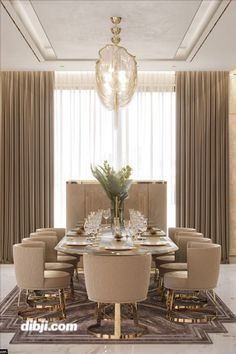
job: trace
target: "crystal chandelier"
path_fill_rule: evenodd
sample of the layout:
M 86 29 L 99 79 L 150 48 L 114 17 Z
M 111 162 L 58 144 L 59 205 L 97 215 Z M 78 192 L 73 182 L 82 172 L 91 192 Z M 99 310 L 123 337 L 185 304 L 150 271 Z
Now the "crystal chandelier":
M 96 63 L 96 81 L 98 94 L 103 104 L 110 110 L 116 111 L 116 117 L 118 114 L 119 107 L 123 107 L 129 103 L 136 89 L 137 77 L 137 64 L 134 56 L 129 53 L 124 47 L 119 46 L 121 28 L 117 26 L 121 21 L 121 17 L 111 17 L 111 21 L 115 26 L 110 29 L 113 35 L 111 40 L 113 44 L 108 44 L 99 51 L 99 59 Z

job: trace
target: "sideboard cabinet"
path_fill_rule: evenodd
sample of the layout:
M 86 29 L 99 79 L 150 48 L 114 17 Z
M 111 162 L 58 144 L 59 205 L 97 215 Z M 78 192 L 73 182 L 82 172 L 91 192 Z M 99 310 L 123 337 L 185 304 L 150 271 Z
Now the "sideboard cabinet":
M 129 196 L 125 201 L 125 218 L 129 218 L 129 209 L 132 208 L 141 211 L 148 219 L 150 223 L 154 223 L 166 232 L 167 216 L 167 183 L 164 181 L 138 181 L 132 183 L 129 192 Z M 111 206 L 110 202 L 100 184 L 96 182 L 88 181 L 68 181 L 66 187 L 66 224 L 67 230 L 75 226 L 77 222 L 84 221 L 89 212 L 99 209 L 105 209 Z

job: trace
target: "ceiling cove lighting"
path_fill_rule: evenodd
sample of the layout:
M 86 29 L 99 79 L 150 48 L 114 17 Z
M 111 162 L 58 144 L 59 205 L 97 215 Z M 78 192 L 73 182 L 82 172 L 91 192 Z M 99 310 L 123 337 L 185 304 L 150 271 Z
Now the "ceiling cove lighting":
M 107 44 L 106 46 L 99 50 L 99 58 L 96 64 L 96 82 L 98 95 L 106 108 L 115 112 L 115 125 L 117 128 L 118 122 L 118 116 L 119 108 L 127 105 L 130 101 L 135 91 L 137 83 L 137 64 L 134 56 L 128 53 L 127 49 L 119 45 L 121 28 L 118 26 L 121 21 L 121 17 L 111 17 L 111 21 L 114 26 L 110 29 L 114 37 L 111 38 L 112 44 Z
M 208 1 L 210 0 L 203 0 L 200 5 L 186 33 L 177 51 L 175 58 L 179 60 L 190 60 L 195 53 L 194 49 L 196 45 L 198 49 L 198 47 L 206 37 L 211 30 L 216 20 L 221 14 L 220 8 L 222 5 L 222 12 L 225 7 L 229 1 L 214 0 Z M 209 28 L 206 32 L 201 41 L 200 39 L 202 35 L 208 26 Z M 220 11 L 218 17 L 217 15 L 215 21 L 214 17 L 216 14 L 218 9 Z M 214 20 L 212 25 L 209 27 L 212 18 Z M 192 56 L 192 51 L 194 52 Z
M 30 39 L 30 44 L 37 48 L 41 56 L 40 61 L 52 60 L 56 60 L 57 58 L 53 48 L 39 20 L 31 2 L 31 1 L 27 0 L 21 1 L 23 0 L 14 0 L 6 1 L 4 0 L 3 3 L 8 10 L 10 4 L 21 23 L 20 30 L 22 34 L 26 31 L 31 40 Z

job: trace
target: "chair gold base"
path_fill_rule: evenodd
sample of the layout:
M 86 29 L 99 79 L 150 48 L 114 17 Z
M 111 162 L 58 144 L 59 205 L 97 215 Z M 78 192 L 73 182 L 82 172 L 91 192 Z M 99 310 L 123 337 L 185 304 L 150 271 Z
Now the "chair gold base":
M 195 311 L 203 309 L 207 307 L 209 303 L 205 302 L 202 303 L 200 302 L 197 303 L 181 304 L 174 304 L 173 307 L 174 310 L 180 310 L 178 311 L 189 310 L 195 310 Z
M 25 320 L 37 320 L 44 321 L 42 320 L 52 321 L 56 321 L 61 320 L 66 318 L 65 307 L 65 296 L 64 289 L 59 289 L 58 294 L 48 294 L 51 296 L 44 296 L 38 295 L 40 296 L 29 294 L 28 289 L 26 292 L 26 300 L 25 302 L 28 307 L 24 309 L 20 310 L 19 308 L 21 292 L 21 289 L 18 296 L 18 316 Z M 62 315 L 58 316 L 53 316 L 55 315 L 49 316 L 45 315 L 45 311 L 53 311 L 55 312 L 60 311 Z M 57 301 L 56 303 L 52 303 L 52 298 Z M 32 313 L 33 312 L 32 316 L 27 315 Z
M 215 319 L 215 316 L 209 316 L 195 317 L 188 318 L 176 316 L 176 314 L 171 312 L 168 312 L 166 318 L 172 322 L 179 323 L 196 324 L 205 324 L 209 322 L 214 319 Z
M 129 333 L 121 333 L 117 335 L 118 334 L 112 333 L 103 333 L 101 324 L 97 323 L 88 327 L 88 330 L 87 328 L 88 333 L 95 335 L 97 338 L 106 339 L 134 339 L 141 336 L 146 333 L 147 333 L 147 327 L 145 326 L 139 325 L 135 327 L 137 327 L 137 331 L 133 331 Z
M 170 289 L 166 289 L 166 305 L 168 311 L 166 316 L 170 321 L 180 323 L 206 323 L 216 318 L 216 313 L 213 315 L 202 315 L 201 317 L 197 317 L 193 316 L 188 318 L 186 317 L 177 316 L 174 310 L 177 310 L 180 314 L 187 310 L 191 310 L 196 313 L 201 310 L 208 307 L 208 303 L 207 299 L 205 300 L 200 299 L 195 296 L 196 292 L 193 294 L 188 294 L 182 293 L 175 294 L 175 291 Z M 176 297 L 182 300 L 185 299 L 192 302 L 184 304 L 176 304 L 175 301 Z M 216 310 L 217 305 L 214 292 L 212 291 L 213 302 Z
M 111 316 L 108 317 L 104 309 L 105 307 L 110 305 L 105 304 L 103 305 L 99 303 L 97 310 L 97 323 L 89 326 L 88 329 L 88 333 L 95 335 L 97 338 L 108 339 L 133 339 L 141 336 L 147 332 L 147 327 L 138 323 L 137 308 L 137 304 L 131 304 L 133 310 L 132 315 L 130 311 L 129 312 L 132 316 L 134 323 L 134 329 L 128 333 L 122 332 L 121 323 L 121 304 L 115 302 L 114 321 L 114 332 L 110 333 L 102 332 L 103 328 L 101 324 L 102 320 L 111 321 Z
M 44 322 L 46 321 L 51 322 L 55 322 L 60 321 L 65 319 L 66 318 L 62 315 L 54 316 L 49 316 L 45 315 L 45 309 L 33 308 L 34 316 L 28 314 L 32 313 L 32 309 L 26 308 L 27 309 L 18 310 L 18 314 L 17 312 L 18 317 L 25 321 L 31 321 Z M 50 311 L 51 310 L 47 308 L 46 311 Z

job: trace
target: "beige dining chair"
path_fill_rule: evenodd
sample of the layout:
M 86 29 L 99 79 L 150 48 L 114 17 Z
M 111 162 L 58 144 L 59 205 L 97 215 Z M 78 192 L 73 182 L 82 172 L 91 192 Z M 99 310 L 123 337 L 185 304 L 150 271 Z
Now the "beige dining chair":
M 212 292 L 213 298 L 215 300 L 214 290 L 217 285 L 219 274 L 221 255 L 221 245 L 210 243 L 206 244 L 192 241 L 188 244 L 187 255 L 187 271 L 179 271 L 169 272 L 164 275 L 164 286 L 167 291 L 167 308 L 170 313 L 175 307 L 175 294 L 188 291 L 198 291 Z
M 57 251 L 57 255 L 58 261 L 63 262 L 73 263 L 75 268 L 75 274 L 78 280 L 79 280 L 78 267 L 77 268 L 78 263 L 80 260 L 80 256 L 75 254 L 71 255 L 72 254 L 69 255 L 63 252 Z M 30 237 L 43 236 L 47 236 L 45 237 L 52 236 L 56 236 L 57 238 L 57 243 L 60 242 L 58 235 L 56 230 L 60 230 L 56 228 L 50 228 L 52 229 L 48 231 L 43 229 L 39 229 L 42 231 L 37 231 L 33 233 L 30 234 Z M 63 229 L 59 229 L 61 230 L 61 236 L 63 233 Z
M 176 243 L 179 248 L 176 252 L 175 257 L 176 262 L 161 264 L 159 268 L 159 287 L 163 289 L 163 284 L 164 274 L 168 272 L 187 270 L 187 248 L 189 243 L 193 241 L 193 237 L 191 236 L 182 236 L 182 234 L 177 236 L 176 237 Z M 194 242 L 202 243 L 207 245 L 208 244 L 213 242 L 210 238 L 204 238 L 202 234 L 199 234 L 202 236 L 198 237 L 194 237 Z
M 45 248 L 43 244 L 37 243 L 33 244 L 22 243 L 13 245 L 13 257 L 15 269 L 16 281 L 19 288 L 18 304 L 19 306 L 22 290 L 30 291 L 39 290 L 53 290 L 58 291 L 59 296 L 60 308 L 64 319 L 66 317 L 65 304 L 64 289 L 68 288 L 70 284 L 70 274 L 66 272 L 62 271 L 55 271 L 45 270 L 45 253 Z
M 44 248 L 44 262 L 45 270 L 49 270 L 64 271 L 70 274 L 71 279 L 70 283 L 71 295 L 74 295 L 74 286 L 73 282 L 74 266 L 73 264 L 62 262 L 52 261 L 52 257 L 48 257 L 48 244 L 51 240 L 50 239 L 50 235 L 47 239 L 47 242 L 45 242 L 45 237 L 36 237 L 26 238 L 22 239 L 22 243 L 33 244 L 43 244 Z M 54 241 L 53 239 L 52 242 Z
M 158 256 L 153 256 L 153 263 L 155 263 L 155 280 L 158 281 L 160 289 L 161 291 L 162 285 L 161 287 L 162 279 L 163 278 L 158 277 L 160 265 L 163 264 L 175 262 L 175 252 L 170 252 L 170 253 Z M 168 236 L 174 243 L 175 241 L 175 235 L 182 232 L 196 233 L 196 229 L 192 228 L 180 227 L 171 227 L 169 228 L 168 229 Z
M 49 232 L 55 232 L 59 242 L 63 237 L 64 237 L 66 233 L 66 229 L 64 228 L 56 228 L 52 227 L 50 228 L 40 228 L 36 229 L 36 232 L 48 233 Z
M 93 301 L 98 303 L 98 314 L 97 323 L 89 327 L 88 331 L 99 337 L 117 339 L 140 335 L 144 333 L 146 327 L 139 325 L 137 314 L 137 303 L 146 299 L 150 280 L 151 258 L 151 254 L 135 255 L 108 255 L 84 254 L 84 266 L 85 282 L 89 300 Z M 121 304 L 132 304 L 135 325 L 138 327 L 138 331 L 128 335 L 121 332 Z M 102 304 L 115 304 L 114 327 L 114 333 L 103 333 L 101 323 L 102 318 L 101 314 Z
M 192 231 L 186 231 L 187 228 L 186 227 L 184 231 L 184 228 L 176 228 L 174 229 L 178 229 L 174 234 L 172 230 L 171 232 L 172 238 L 171 238 L 173 242 L 175 242 L 177 245 L 178 247 L 178 242 L 177 238 L 180 236 L 193 237 L 203 237 L 203 234 L 192 230 L 195 230 L 193 229 L 188 229 Z M 177 250 L 173 255 L 173 253 L 156 257 L 155 259 L 156 267 L 158 270 L 160 267 L 160 265 L 168 263 L 172 263 L 176 261 L 176 252 L 178 252 Z
M 75 271 L 76 275 L 78 275 L 77 272 L 78 272 L 77 268 L 78 258 L 70 255 L 64 255 L 58 254 L 55 248 L 58 242 L 57 236 L 41 232 L 35 232 L 37 233 L 32 233 L 30 234 L 30 238 L 34 238 L 40 241 L 44 241 L 46 245 L 46 261 L 49 262 L 53 262 L 68 263 L 73 264 Z
M 180 232 L 196 232 L 198 231 L 194 228 L 180 227 L 169 227 L 168 230 L 168 234 L 169 238 L 171 238 L 174 242 L 174 239 L 175 235 L 179 233 Z

